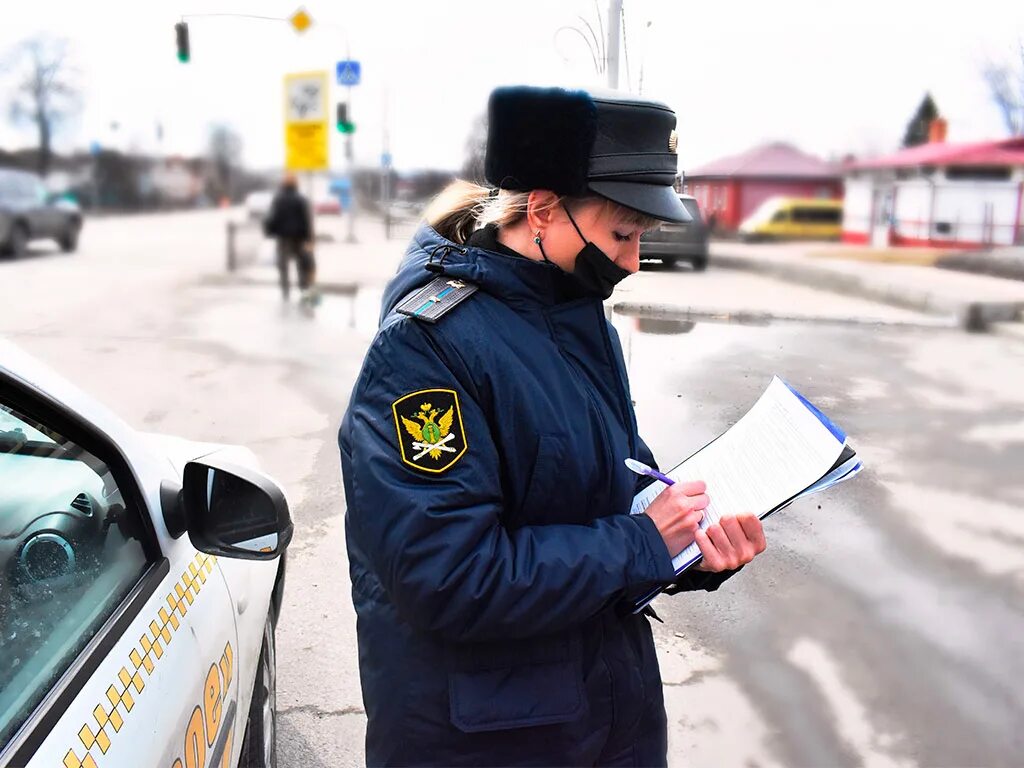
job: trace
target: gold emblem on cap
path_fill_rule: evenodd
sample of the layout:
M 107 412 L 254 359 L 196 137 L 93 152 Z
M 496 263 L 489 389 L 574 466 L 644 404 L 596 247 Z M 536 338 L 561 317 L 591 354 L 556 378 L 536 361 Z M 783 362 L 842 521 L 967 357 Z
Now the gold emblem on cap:
M 677 132 L 673 129 L 670 133 L 668 140 L 668 146 L 669 152 L 673 153 L 677 152 L 678 139 Z

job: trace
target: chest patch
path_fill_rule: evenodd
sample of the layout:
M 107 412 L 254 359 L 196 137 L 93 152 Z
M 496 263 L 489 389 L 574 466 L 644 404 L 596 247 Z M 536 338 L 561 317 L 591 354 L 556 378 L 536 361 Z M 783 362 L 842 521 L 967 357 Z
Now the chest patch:
M 405 395 L 392 403 L 402 462 L 426 472 L 441 473 L 449 469 L 465 454 L 467 447 L 457 393 L 448 389 L 425 389 Z

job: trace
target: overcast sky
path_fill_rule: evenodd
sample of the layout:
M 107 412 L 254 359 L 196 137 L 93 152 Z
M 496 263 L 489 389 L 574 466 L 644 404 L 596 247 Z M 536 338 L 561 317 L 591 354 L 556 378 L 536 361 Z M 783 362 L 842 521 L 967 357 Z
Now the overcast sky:
M 243 137 L 245 162 L 259 168 L 279 167 L 283 161 L 283 74 L 333 67 L 349 50 L 363 65 L 363 84 L 353 89 L 356 155 L 362 163 L 378 163 L 385 123 L 390 127 L 392 155 L 398 169 L 460 166 L 471 122 L 483 109 L 492 86 L 513 83 L 602 85 L 605 77 L 595 74 L 590 52 L 576 31 L 556 31 L 567 24 L 582 28 L 581 15 L 594 25 L 607 22 L 605 0 L 477 0 L 304 2 L 315 25 L 302 36 L 282 22 L 226 18 L 191 19 L 192 62 L 184 66 L 176 61 L 173 26 L 182 13 L 232 12 L 285 17 L 301 5 L 297 0 L 35 0 L 9 3 L 0 26 L 0 52 L 41 31 L 69 39 L 83 92 L 83 112 L 57 134 L 58 149 L 85 147 L 92 141 L 116 148 L 169 153 L 201 152 L 210 123 L 229 122 Z M 980 74 L 986 60 L 1012 60 L 1018 40 L 1024 40 L 1024 3 L 1019 0 L 958 2 L 895 0 L 857 2 L 624 0 L 630 87 L 636 93 L 643 70 L 643 95 L 665 101 L 678 112 L 681 169 L 770 140 L 787 140 L 821 156 L 889 151 L 895 147 L 924 92 L 930 91 L 948 122 L 951 142 L 1002 137 L 1005 131 Z M 6 119 L 6 92 L 11 80 L 0 75 L 0 146 L 10 148 L 33 143 L 32 130 L 13 128 Z M 341 140 L 333 132 L 332 165 L 344 166 Z M 164 125 L 163 145 L 157 142 L 156 123 Z M 344 92 L 335 85 L 332 102 Z M 626 86 L 625 60 L 620 81 Z

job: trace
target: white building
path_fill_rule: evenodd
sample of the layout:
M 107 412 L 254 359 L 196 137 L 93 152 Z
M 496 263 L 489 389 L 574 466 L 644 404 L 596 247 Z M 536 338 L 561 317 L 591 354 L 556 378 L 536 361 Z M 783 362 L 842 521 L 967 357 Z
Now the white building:
M 852 163 L 846 166 L 843 229 L 843 242 L 881 246 L 926 246 L 965 249 L 1002 245 L 1024 244 L 1024 136 L 1009 140 L 964 144 L 934 142 L 910 148 L 889 156 Z

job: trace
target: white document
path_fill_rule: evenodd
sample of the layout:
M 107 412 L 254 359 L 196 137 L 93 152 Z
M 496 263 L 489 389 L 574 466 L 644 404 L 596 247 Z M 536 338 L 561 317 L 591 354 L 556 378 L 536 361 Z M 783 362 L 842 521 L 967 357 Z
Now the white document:
M 751 409 L 725 433 L 666 474 L 677 482 L 700 480 L 705 481 L 710 501 L 701 524 L 703 530 L 724 516 L 749 513 L 762 517 L 825 478 L 844 450 L 845 436 L 778 377 L 774 377 L 769 386 Z M 666 486 L 657 481 L 635 496 L 631 509 L 632 514 L 642 513 Z M 675 570 L 680 573 L 700 558 L 699 547 L 694 543 L 673 558 Z M 843 480 L 852 468 L 844 467 Z

